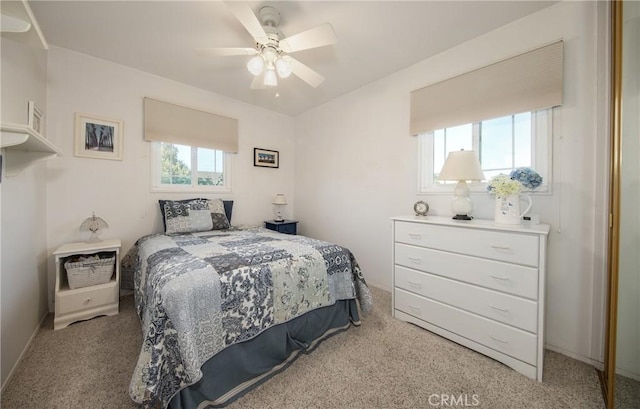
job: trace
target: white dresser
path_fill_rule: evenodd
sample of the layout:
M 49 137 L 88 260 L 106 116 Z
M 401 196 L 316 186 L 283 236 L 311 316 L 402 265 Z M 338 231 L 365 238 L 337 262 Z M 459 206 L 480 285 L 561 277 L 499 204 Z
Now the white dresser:
M 456 221 L 448 217 L 426 216 L 405 216 L 392 218 L 393 252 L 392 313 L 397 318 L 420 326 L 499 361 L 531 378 L 542 382 L 544 341 L 544 300 L 546 245 L 549 228 L 546 224 L 527 226 L 500 225 L 488 220 Z

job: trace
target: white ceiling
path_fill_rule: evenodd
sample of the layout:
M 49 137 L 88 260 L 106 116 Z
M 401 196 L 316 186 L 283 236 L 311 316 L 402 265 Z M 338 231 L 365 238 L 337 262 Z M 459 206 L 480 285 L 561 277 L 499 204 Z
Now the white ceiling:
M 280 29 L 287 37 L 326 22 L 331 23 L 338 38 L 336 45 L 297 52 L 293 56 L 327 78 L 318 88 L 313 88 L 295 76 L 279 80 L 278 87 L 262 90 L 250 90 L 252 77 L 245 67 L 249 57 L 203 57 L 196 54 L 194 49 L 212 47 L 254 47 L 253 39 L 221 1 L 38 1 L 30 0 L 30 5 L 47 41 L 51 44 L 91 55 L 289 115 L 296 115 L 362 86 L 550 5 L 556 1 L 300 1 L 248 2 L 255 13 L 266 4 L 276 7 L 281 13 Z

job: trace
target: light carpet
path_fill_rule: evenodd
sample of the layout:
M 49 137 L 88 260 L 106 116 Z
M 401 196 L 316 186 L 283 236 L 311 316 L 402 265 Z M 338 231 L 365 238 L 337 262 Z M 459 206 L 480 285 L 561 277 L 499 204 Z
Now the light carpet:
M 310 408 L 337 409 L 467 407 L 499 409 L 524 408 L 605 408 L 596 371 L 592 366 L 550 351 L 546 351 L 543 383 L 538 383 L 491 359 L 415 326 L 391 318 L 391 293 L 372 288 L 375 306 L 369 315 L 362 317 L 362 326 L 350 329 L 325 341 L 311 354 L 302 356 L 287 369 L 230 405 L 228 409 L 293 409 Z M 138 408 L 128 396 L 128 385 L 140 349 L 141 337 L 140 325 L 133 307 L 133 300 L 130 296 L 121 299 L 120 314 L 76 323 L 63 330 L 53 331 L 53 316 L 48 316 L 2 396 L 1 405 L 3 409 L 26 408 L 79 409 L 96 408 Z

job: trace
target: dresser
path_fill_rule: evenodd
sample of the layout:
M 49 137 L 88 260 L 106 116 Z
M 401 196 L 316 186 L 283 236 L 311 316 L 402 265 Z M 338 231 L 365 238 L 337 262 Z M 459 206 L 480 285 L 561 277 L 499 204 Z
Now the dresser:
M 392 314 L 398 319 L 412 323 L 490 357 L 533 379 L 542 381 L 544 342 L 544 299 L 546 246 L 549 226 L 545 224 L 526 226 L 499 225 L 489 220 L 455 221 L 448 217 L 426 216 L 392 217 L 392 290 Z

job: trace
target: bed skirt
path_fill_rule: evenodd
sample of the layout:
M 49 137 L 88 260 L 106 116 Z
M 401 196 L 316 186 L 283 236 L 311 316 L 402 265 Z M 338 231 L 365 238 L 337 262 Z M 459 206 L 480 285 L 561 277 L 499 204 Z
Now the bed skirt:
M 333 305 L 316 309 L 287 322 L 269 328 L 255 338 L 227 347 L 206 362 L 202 367 L 203 376 L 200 381 L 181 390 L 170 400 L 169 409 L 199 409 L 224 407 L 286 368 L 302 353 L 310 353 L 323 340 L 347 329 L 352 325 L 360 325 L 357 303 L 354 299 L 338 301 Z

